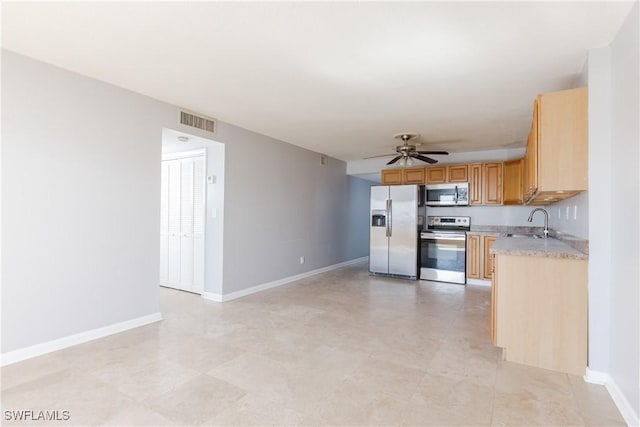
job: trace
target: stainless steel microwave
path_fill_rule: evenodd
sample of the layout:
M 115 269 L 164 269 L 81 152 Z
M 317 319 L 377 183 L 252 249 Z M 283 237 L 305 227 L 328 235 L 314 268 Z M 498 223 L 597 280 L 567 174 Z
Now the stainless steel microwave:
M 426 185 L 425 188 L 426 198 L 425 196 L 427 206 L 465 206 L 469 205 L 469 185 L 468 181 L 463 183 L 456 183 L 436 184 Z

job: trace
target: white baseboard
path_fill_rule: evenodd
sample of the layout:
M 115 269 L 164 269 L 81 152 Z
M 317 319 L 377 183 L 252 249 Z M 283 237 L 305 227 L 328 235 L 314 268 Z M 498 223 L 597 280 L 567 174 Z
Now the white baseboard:
M 493 283 L 489 280 L 484 280 L 469 278 L 467 278 L 466 281 L 468 285 L 472 285 L 483 286 L 491 287 L 491 283 Z
M 584 378 L 586 382 L 603 385 L 605 386 L 610 395 L 628 426 L 640 426 L 640 417 L 634 410 L 630 403 L 619 388 L 617 384 L 609 374 L 607 373 L 587 369 L 587 372 Z
M 162 320 L 162 314 L 159 312 L 136 318 L 122 322 L 95 329 L 24 348 L 0 354 L 0 366 L 5 366 L 48 353 L 79 344 L 128 330 Z
M 218 302 L 224 302 L 232 300 L 289 283 L 316 275 L 337 269 L 367 261 L 369 257 L 362 257 L 356 259 L 324 267 L 274 281 L 258 285 L 242 290 L 225 294 L 221 294 L 209 292 L 203 292 L 202 297 L 206 299 Z

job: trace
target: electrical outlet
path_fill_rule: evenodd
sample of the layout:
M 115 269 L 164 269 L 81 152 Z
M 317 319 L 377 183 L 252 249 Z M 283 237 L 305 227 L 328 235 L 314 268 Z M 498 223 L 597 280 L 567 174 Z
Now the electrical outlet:
M 566 220 L 569 220 L 570 212 L 570 208 L 568 205 L 566 208 Z
M 216 176 L 214 175 L 208 175 L 207 178 L 207 183 L 210 184 L 215 184 L 216 182 Z
M 305 263 L 305 258 L 304 256 L 300 256 L 299 262 L 301 265 Z

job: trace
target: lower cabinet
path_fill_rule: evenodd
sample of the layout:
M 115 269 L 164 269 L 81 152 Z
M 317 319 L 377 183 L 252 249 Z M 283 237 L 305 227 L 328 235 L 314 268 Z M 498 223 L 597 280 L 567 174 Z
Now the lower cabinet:
M 483 280 L 490 280 L 492 277 L 492 258 L 489 253 L 491 247 L 497 238 L 496 234 L 481 234 L 467 233 L 467 278 Z
M 495 259 L 495 272 L 492 285 L 491 334 L 493 343 L 502 348 L 505 360 L 576 375 L 584 375 L 587 364 L 587 260 L 496 254 Z

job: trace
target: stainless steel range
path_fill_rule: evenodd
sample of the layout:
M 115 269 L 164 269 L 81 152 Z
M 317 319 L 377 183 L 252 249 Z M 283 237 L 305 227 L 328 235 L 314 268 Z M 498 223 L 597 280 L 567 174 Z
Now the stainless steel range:
M 470 216 L 427 216 L 427 230 L 421 232 L 420 271 L 420 279 L 465 284 L 466 280 L 466 231 L 470 231 Z

